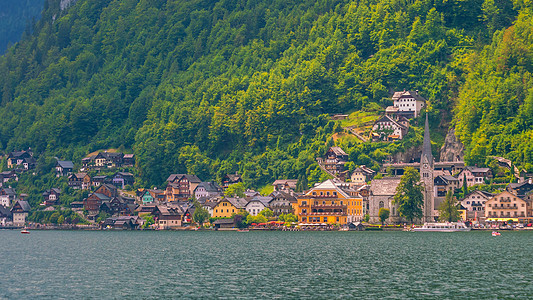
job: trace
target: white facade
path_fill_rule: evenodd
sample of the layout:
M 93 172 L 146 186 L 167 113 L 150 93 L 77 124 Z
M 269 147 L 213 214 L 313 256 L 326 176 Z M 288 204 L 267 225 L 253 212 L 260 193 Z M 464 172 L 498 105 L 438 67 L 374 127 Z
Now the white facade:
M 14 212 L 13 215 L 13 225 L 18 227 L 23 226 L 25 225 L 28 214 L 27 212 L 22 213 L 18 213 Z
M 257 216 L 266 206 L 260 201 L 256 200 L 252 200 L 247 204 L 245 208 L 248 213 L 253 216 Z

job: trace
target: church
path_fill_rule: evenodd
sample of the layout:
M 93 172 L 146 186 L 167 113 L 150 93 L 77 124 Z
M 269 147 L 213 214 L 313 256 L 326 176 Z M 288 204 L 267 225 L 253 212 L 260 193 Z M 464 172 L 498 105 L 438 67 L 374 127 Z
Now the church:
M 380 223 L 378 213 L 380 208 L 384 207 L 390 210 L 390 216 L 387 221 L 390 223 L 398 223 L 407 221 L 399 216 L 398 211 L 398 205 L 393 203 L 395 193 L 396 189 L 400 182 L 401 177 L 398 176 L 394 177 L 387 177 L 372 180 L 370 188 L 368 214 L 369 214 L 371 223 Z M 435 161 L 433 155 L 432 156 L 429 128 L 427 113 L 426 115 L 423 145 L 419 168 L 421 179 L 424 186 L 424 197 L 423 218 L 419 222 L 431 222 L 435 220 L 436 214 L 435 209 L 436 209 L 434 193 L 434 169 Z

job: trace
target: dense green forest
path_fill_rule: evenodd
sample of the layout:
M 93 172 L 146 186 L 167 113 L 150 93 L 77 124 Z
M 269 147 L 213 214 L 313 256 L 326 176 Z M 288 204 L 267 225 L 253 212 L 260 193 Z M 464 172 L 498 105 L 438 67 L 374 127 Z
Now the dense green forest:
M 445 133 L 450 124 L 457 126 L 459 136 L 466 146 L 469 162 L 484 163 L 483 154 L 511 155 L 517 165 L 525 165 L 533 160 L 526 155 L 533 118 L 533 95 L 529 94 L 531 60 L 531 2 L 515 0 L 367 0 L 353 1 L 229 0 L 213 1 L 191 0 L 79 0 L 69 9 L 60 11 L 60 0 L 47 0 L 40 21 L 31 29 L 34 33 L 10 49 L 0 60 L 0 149 L 7 151 L 31 147 L 38 155 L 78 161 L 91 151 L 108 148 L 132 149 L 137 157 L 137 185 L 160 185 L 170 173 L 193 173 L 204 179 L 218 179 L 225 173 L 240 171 L 249 187 L 259 187 L 279 177 L 298 178 L 301 182 L 312 183 L 325 178 L 314 159 L 334 143 L 330 135 L 343 129 L 330 119 L 328 114 L 382 108 L 389 105 L 392 90 L 417 89 L 429 102 L 429 116 L 435 132 Z M 341 139 L 336 141 L 349 154 L 352 165 L 364 163 L 375 167 L 388 155 L 420 144 L 422 134 L 415 119 L 408 138 L 400 143 L 362 143 Z
M 23 34 L 31 34 L 31 29 L 35 22 L 38 20 L 43 7 L 44 0 L 2 0 L 0 3 L 0 54 L 4 54 L 9 45 L 18 42 L 21 38 Z

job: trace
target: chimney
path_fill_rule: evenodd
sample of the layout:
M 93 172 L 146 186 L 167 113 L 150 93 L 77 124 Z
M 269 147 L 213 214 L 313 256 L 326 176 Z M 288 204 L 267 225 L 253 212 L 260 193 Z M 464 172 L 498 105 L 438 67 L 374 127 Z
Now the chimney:
M 416 93 L 417 97 L 418 96 L 419 90 L 417 88 Z

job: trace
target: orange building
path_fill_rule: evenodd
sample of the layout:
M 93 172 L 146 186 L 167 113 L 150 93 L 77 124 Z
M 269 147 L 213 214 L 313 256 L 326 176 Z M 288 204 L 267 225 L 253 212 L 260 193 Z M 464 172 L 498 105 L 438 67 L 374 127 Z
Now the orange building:
M 332 180 L 328 180 L 311 189 L 304 195 L 297 198 L 297 204 L 295 207 L 295 213 L 297 214 L 299 222 L 304 223 L 317 223 L 338 224 L 342 225 L 361 220 L 363 216 L 363 198 L 359 196 L 351 196 L 332 181 Z

